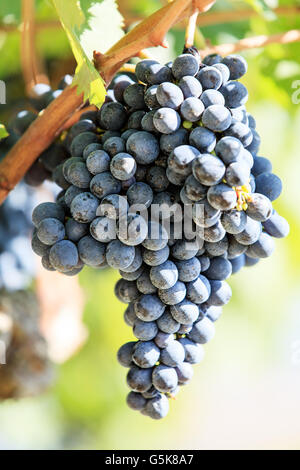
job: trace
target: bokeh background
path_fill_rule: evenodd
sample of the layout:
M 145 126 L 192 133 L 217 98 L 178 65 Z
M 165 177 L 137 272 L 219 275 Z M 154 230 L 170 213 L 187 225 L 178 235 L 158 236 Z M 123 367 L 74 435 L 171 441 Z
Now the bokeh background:
M 290 222 L 291 232 L 287 240 L 277 240 L 277 249 L 271 259 L 264 260 L 252 268 L 246 268 L 229 281 L 234 294 L 217 325 L 217 336 L 206 348 L 206 357 L 202 364 L 196 367 L 193 382 L 183 389 L 172 404 L 169 416 L 161 422 L 154 422 L 128 409 L 125 402 L 127 391 L 125 381 L 126 371 L 117 364 L 116 352 L 120 345 L 132 339 L 130 330 L 123 322 L 124 305 L 115 299 L 113 291 L 118 274 L 111 270 L 97 271 L 85 268 L 79 277 L 84 299 L 77 294 L 73 320 L 78 322 L 78 306 L 83 305 L 83 322 L 81 334 L 82 345 L 71 354 L 56 354 L 55 378 L 49 390 L 40 397 L 0 402 L 0 448 L 53 449 L 300 449 L 300 219 L 299 214 L 300 134 L 300 103 L 293 103 L 294 83 L 300 79 L 300 43 L 285 45 L 275 44 L 263 49 L 254 49 L 243 53 L 249 64 L 249 71 L 243 82 L 249 89 L 248 109 L 255 116 L 262 143 L 260 154 L 272 159 L 274 171 L 282 177 L 285 189 L 275 208 Z M 300 28 L 300 14 L 276 16 L 267 9 L 279 6 L 296 6 L 295 1 L 240 2 L 219 0 L 211 11 L 243 8 L 256 9 L 257 15 L 248 20 L 202 27 L 198 39 L 202 36 L 215 44 L 231 42 L 251 35 L 270 34 Z M 20 0 L 0 1 L 0 78 L 7 83 L 7 106 L 0 105 L 0 122 L 27 106 L 20 64 L 20 34 L 16 27 L 20 20 Z M 51 26 L 39 29 L 37 42 L 40 55 L 44 59 L 51 82 L 55 85 L 63 74 L 74 70 L 74 63 L 64 31 L 53 24 L 57 19 L 49 1 L 37 1 L 37 22 L 48 22 Z M 120 0 L 119 4 L 125 17 L 134 21 L 155 11 L 163 3 L 157 0 Z M 184 24 L 168 33 L 169 49 L 151 52 L 166 62 L 181 52 L 184 40 Z M 73 314 L 69 311 L 67 323 L 56 323 L 61 349 L 69 334 Z M 66 299 L 73 297 L 76 286 L 71 282 L 63 293 Z M 55 280 L 48 276 L 48 296 L 55 295 Z M 45 196 L 44 189 L 37 194 L 42 200 Z

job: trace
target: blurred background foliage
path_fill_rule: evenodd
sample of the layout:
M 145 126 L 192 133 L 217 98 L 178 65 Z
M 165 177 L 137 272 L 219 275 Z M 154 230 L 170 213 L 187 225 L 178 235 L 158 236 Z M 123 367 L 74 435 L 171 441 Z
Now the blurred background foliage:
M 118 274 L 110 270 L 98 272 L 86 268 L 80 276 L 80 282 L 86 298 L 84 320 L 89 332 L 89 338 L 81 350 L 65 363 L 57 367 L 57 381 L 49 392 L 38 398 L 0 404 L 0 448 L 27 448 L 164 449 L 233 449 L 300 448 L 300 408 L 299 403 L 300 381 L 300 250 L 299 185 L 300 163 L 300 105 L 292 102 L 293 82 L 300 79 L 300 43 L 285 45 L 275 44 L 262 49 L 254 49 L 244 53 L 249 65 L 249 72 L 243 81 L 250 91 L 248 109 L 255 116 L 262 139 L 261 154 L 272 159 L 274 171 L 283 178 L 284 192 L 275 207 L 291 224 L 291 233 L 286 241 L 278 241 L 275 255 L 251 269 L 245 269 L 230 281 L 234 294 L 217 326 L 217 337 L 206 348 L 206 360 L 197 368 L 192 383 L 179 394 L 168 417 L 162 422 L 151 422 L 143 416 L 128 410 L 125 403 L 126 394 L 125 371 L 117 364 L 116 352 L 120 345 L 131 339 L 131 332 L 122 319 L 124 306 L 115 299 L 113 290 Z M 202 35 L 213 44 L 229 43 L 252 35 L 273 34 L 300 28 L 300 14 L 277 16 L 269 10 L 279 6 L 296 6 L 297 2 L 290 0 L 249 0 L 245 2 L 218 0 L 211 12 L 245 8 L 255 9 L 259 14 L 250 19 L 232 23 L 211 25 L 201 28 Z M 24 89 L 20 67 L 20 0 L 0 0 L 0 78 L 8 84 L 7 105 L 1 107 L 1 121 L 25 106 Z M 50 1 L 36 0 L 36 8 L 39 27 L 37 45 L 54 87 L 65 72 L 73 73 L 74 63 L 66 37 L 59 25 Z M 158 0 L 119 0 L 119 6 L 125 18 L 136 20 L 150 14 L 163 4 Z M 165 62 L 180 53 L 184 42 L 184 30 L 182 25 L 168 33 L 169 49 L 151 51 Z

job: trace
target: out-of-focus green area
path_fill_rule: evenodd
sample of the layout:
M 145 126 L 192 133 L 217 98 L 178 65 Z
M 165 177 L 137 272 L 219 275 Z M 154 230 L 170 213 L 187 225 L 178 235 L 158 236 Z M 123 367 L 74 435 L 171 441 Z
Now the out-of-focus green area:
M 89 339 L 79 352 L 65 364 L 57 367 L 57 382 L 47 394 L 39 398 L 4 403 L 0 407 L 0 448 L 28 448 L 165 449 L 233 449 L 300 448 L 300 240 L 299 193 L 300 157 L 300 104 L 293 104 L 294 83 L 300 79 L 300 43 L 285 45 L 271 45 L 266 48 L 247 51 L 244 55 L 249 64 L 249 71 L 243 82 L 249 89 L 248 109 L 256 117 L 258 130 L 262 137 L 261 154 L 272 159 L 274 171 L 283 178 L 284 192 L 275 207 L 291 224 L 291 235 L 285 240 L 278 240 L 275 255 L 252 268 L 246 268 L 230 281 L 234 294 L 217 325 L 217 334 L 213 342 L 206 347 L 206 358 L 200 366 L 196 366 L 193 382 L 183 389 L 172 404 L 169 416 L 163 422 L 154 422 L 128 409 L 125 402 L 127 391 L 125 380 L 126 371 L 117 364 L 116 352 L 120 345 L 132 339 L 131 331 L 123 322 L 124 306 L 115 299 L 113 289 L 119 274 L 109 270 L 98 272 L 86 268 L 80 276 L 80 281 L 86 297 L 84 319 L 89 331 Z M 202 28 L 203 35 L 213 43 L 232 42 L 250 35 L 273 34 L 300 27 L 300 16 L 273 17 L 268 13 L 263 16 L 240 22 Z M 0 26 L 0 79 L 9 81 L 7 105 L 3 110 L 12 109 L 24 94 L 20 70 L 19 51 L 20 33 L 2 32 Z M 58 29 L 54 33 L 46 29 L 38 34 L 38 50 L 46 60 L 50 75 L 57 78 L 57 69 L 65 71 L 66 64 L 72 64 L 69 47 L 63 31 Z M 130 12 L 133 16 L 149 14 L 162 4 L 158 1 L 121 0 L 122 9 Z M 182 51 L 184 32 L 176 29 L 168 34 L 170 49 L 153 52 L 168 60 Z M 1 1 L 0 16 L 7 25 L 19 21 L 19 1 Z M 49 2 L 37 1 L 38 21 L 56 18 Z M 218 1 L 213 10 L 242 7 L 257 4 L 251 1 L 244 3 Z M 280 6 L 295 5 L 293 1 L 281 1 Z

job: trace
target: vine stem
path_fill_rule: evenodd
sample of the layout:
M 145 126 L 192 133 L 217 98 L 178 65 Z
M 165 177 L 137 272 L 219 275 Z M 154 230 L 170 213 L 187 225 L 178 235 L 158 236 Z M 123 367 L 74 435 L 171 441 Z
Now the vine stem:
M 127 73 L 135 73 L 136 64 L 135 66 L 135 64 L 125 63 L 119 70 L 120 72 Z
M 122 65 L 123 63 L 128 61 L 131 57 L 135 57 L 140 51 L 149 47 L 161 46 L 166 47 L 165 36 L 167 32 L 173 25 L 181 21 L 185 18 L 191 16 L 197 8 L 201 12 L 207 11 L 214 4 L 215 0 L 174 0 L 173 2 L 166 5 L 139 24 L 127 34 L 104 55 L 100 54 L 95 54 L 94 64 L 106 81 L 109 81 Z
M 153 58 L 149 52 L 150 51 L 144 50 L 143 50 L 138 53 L 138 57 L 141 59 L 153 59 Z
M 64 124 L 81 105 L 83 100 L 83 95 L 78 95 L 75 88 L 67 87 L 60 96 L 53 101 L 50 105 L 34 122 L 0 163 L 0 203 L 4 200 L 8 194 L 23 177 L 36 159 L 52 142 L 59 133 Z
M 21 62 L 26 91 L 27 89 L 28 94 L 34 85 L 40 82 L 49 83 L 49 80 L 43 70 L 42 64 L 36 49 L 35 38 L 35 7 L 34 0 L 22 0 L 22 21 L 21 36 L 22 34 L 21 43 Z
M 196 9 L 194 13 L 189 17 L 185 34 L 185 47 L 188 48 L 192 47 L 194 44 L 195 32 L 197 25 L 197 20 L 199 13 L 198 9 Z
M 225 55 L 244 50 L 264 47 L 270 44 L 286 44 L 300 41 L 300 30 L 291 30 L 284 33 L 281 33 L 268 36 L 264 35 L 246 38 L 236 42 L 237 43 L 221 44 L 223 45 L 212 46 L 200 51 L 202 58 L 208 54 L 217 53 L 221 55 Z
M 197 22 L 199 26 L 203 27 L 204 26 L 229 23 L 247 20 L 254 17 L 261 16 L 261 13 L 251 9 L 237 9 L 239 10 L 218 11 L 204 14 L 199 17 Z M 299 15 L 300 11 L 300 6 L 288 6 L 284 7 L 280 7 L 269 10 L 276 15 L 281 16 Z
M 242 9 L 223 11 L 218 11 L 211 13 L 206 13 L 198 17 L 197 24 L 200 26 L 205 26 L 243 21 L 257 16 L 261 16 L 261 13 L 247 8 L 248 9 Z M 298 15 L 300 12 L 300 6 L 285 6 L 272 9 L 270 11 L 279 16 L 285 16 Z M 56 20 L 42 21 L 36 23 L 36 30 L 37 32 L 49 29 L 61 29 L 61 23 Z M 0 26 L 0 31 L 3 32 L 8 33 L 17 31 L 21 27 L 16 25 L 5 24 Z M 128 26 L 138 21 L 141 21 L 143 18 L 139 16 L 133 16 L 127 15 L 125 21 L 125 25 Z
M 65 123 L 82 104 L 83 95 L 78 95 L 75 87 L 67 87 L 44 111 L 33 123 L 0 163 L 0 204 L 4 201 L 8 194 L 23 177 L 36 159 L 53 141 L 63 127 Z M 108 84 L 120 67 L 132 57 L 136 56 L 142 50 L 164 44 L 164 36 L 173 25 L 187 17 L 197 8 L 200 12 L 206 11 L 214 4 L 214 0 L 173 0 L 175 1 L 161 8 L 134 28 L 117 43 L 104 55 L 96 54 L 95 65 Z

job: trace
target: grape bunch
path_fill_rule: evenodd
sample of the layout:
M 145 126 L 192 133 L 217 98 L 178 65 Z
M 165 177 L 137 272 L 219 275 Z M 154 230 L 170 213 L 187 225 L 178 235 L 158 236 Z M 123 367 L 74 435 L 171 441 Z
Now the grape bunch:
M 0 289 L 4 289 L 7 291 L 14 291 L 28 288 L 32 282 L 32 280 L 35 276 L 35 267 L 33 254 L 30 245 L 30 235 L 32 227 L 31 218 L 32 211 L 37 201 L 33 189 L 29 187 L 24 183 L 20 183 L 9 195 L 5 202 L 0 207 Z
M 34 294 L 28 291 L 16 291 L 12 293 L 0 289 L 0 399 L 19 398 L 38 395 L 48 387 L 53 379 L 53 370 L 48 358 L 47 351 L 47 345 L 39 330 L 39 308 L 37 300 Z
M 154 419 L 163 418 L 168 413 L 170 397 L 176 396 L 179 387 L 189 382 L 193 374 L 192 365 L 202 361 L 204 354 L 203 345 L 213 338 L 215 331 L 214 323 L 221 315 L 223 306 L 229 302 L 232 293 L 227 279 L 245 266 L 251 266 L 274 251 L 274 238 L 284 238 L 289 232 L 288 223 L 271 206 L 281 193 L 282 185 L 280 178 L 272 173 L 272 164 L 268 159 L 259 155 L 260 139 L 253 116 L 247 112 L 245 105 L 248 98 L 247 88 L 238 80 L 247 72 L 247 62 L 241 57 L 233 54 L 224 58 L 216 54 L 207 56 L 201 63 L 197 50 L 191 49 L 164 66 L 153 60 L 143 60 L 136 65 L 136 82 L 122 74 L 115 79 L 109 101 L 97 112 L 89 113 L 71 128 L 65 140 L 72 156 L 55 170 L 61 191 L 55 203 L 42 203 L 33 212 L 34 233 L 32 243 L 33 250 L 41 256 L 44 268 L 75 276 L 86 265 L 98 268 L 109 266 L 119 270 L 121 277 L 115 288 L 117 298 L 128 305 L 124 317 L 137 339 L 122 346 L 117 354 L 120 364 L 128 369 L 127 382 L 131 390 L 127 398 L 128 406 Z
M 34 86 L 30 93 L 30 103 L 34 110 L 23 110 L 17 113 L 10 121 L 7 127 L 9 134 L 7 138 L 0 142 L 0 159 L 4 157 L 25 132 L 38 116 L 38 113 L 42 112 L 51 102 L 61 94 L 64 88 L 72 83 L 73 76 L 67 75 L 61 79 L 57 90 L 53 90 L 49 85 L 40 83 Z M 38 186 L 46 180 L 51 180 L 53 172 L 58 165 L 70 156 L 66 148 L 58 141 L 52 144 L 41 154 L 39 158 L 31 167 L 25 175 L 25 182 L 31 186 Z
M 34 190 L 22 182 L 11 192 L 6 200 L 0 207 L 0 399 L 15 398 L 38 394 L 46 388 L 52 376 L 51 367 L 48 360 L 46 344 L 44 339 L 39 331 L 39 307 L 37 297 L 28 290 L 36 274 L 34 257 L 31 249 L 29 236 L 32 228 L 31 214 L 36 202 Z

